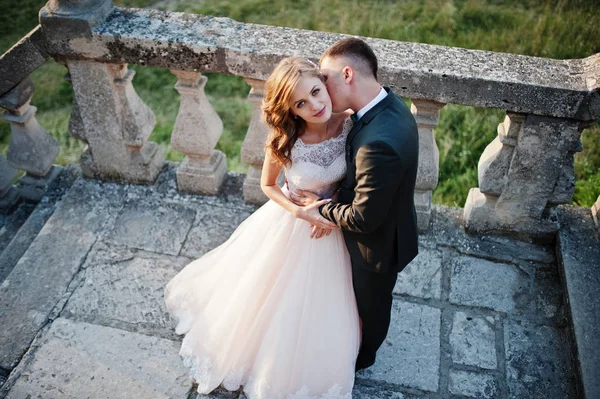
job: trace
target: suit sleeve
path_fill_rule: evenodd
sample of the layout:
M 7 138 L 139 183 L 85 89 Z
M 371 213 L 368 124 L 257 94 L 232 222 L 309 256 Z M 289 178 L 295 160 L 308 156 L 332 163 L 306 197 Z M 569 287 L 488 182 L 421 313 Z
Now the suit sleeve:
M 385 220 L 402 177 L 403 170 L 400 156 L 393 148 L 386 143 L 379 141 L 359 147 L 356 157 L 356 183 L 354 200 L 351 204 L 329 203 L 320 208 L 321 214 L 344 230 L 360 233 L 370 233 L 376 230 Z

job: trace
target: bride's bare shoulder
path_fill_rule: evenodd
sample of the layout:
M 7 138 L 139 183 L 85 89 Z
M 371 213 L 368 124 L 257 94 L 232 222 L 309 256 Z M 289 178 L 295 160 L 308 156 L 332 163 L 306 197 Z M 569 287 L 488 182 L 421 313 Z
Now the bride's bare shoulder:
M 337 122 L 342 122 L 352 115 L 353 113 L 354 112 L 350 109 L 347 110 L 342 112 L 336 113 L 332 113 L 332 118 Z
M 355 112 L 351 109 L 348 109 L 344 111 L 336 114 L 337 115 L 342 119 L 345 119 L 351 116 Z

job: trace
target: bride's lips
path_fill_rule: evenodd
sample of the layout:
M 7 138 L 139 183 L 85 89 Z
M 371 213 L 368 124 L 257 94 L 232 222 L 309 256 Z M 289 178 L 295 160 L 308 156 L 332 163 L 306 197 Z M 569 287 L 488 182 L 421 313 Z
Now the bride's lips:
M 317 114 L 313 115 L 315 117 L 319 117 L 323 115 L 326 109 L 326 106 L 324 106 Z

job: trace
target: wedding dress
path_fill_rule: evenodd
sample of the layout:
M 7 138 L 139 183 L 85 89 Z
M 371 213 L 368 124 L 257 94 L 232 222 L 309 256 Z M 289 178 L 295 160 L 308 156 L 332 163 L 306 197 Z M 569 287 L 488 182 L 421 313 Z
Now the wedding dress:
M 238 390 L 241 385 L 248 399 L 350 399 L 354 380 L 355 361 L 360 343 L 359 321 L 352 284 L 350 259 L 340 229 L 319 239 L 310 239 L 311 229 L 308 222 L 296 218 L 273 201 L 269 201 L 243 222 L 225 243 L 189 264 L 169 282 L 165 289 L 165 299 L 168 310 L 177 321 L 176 334 L 185 334 L 180 353 L 198 385 L 198 393 L 209 393 L 220 385 L 229 390 Z M 291 167 L 286 168 L 287 187 L 282 189 L 286 194 L 297 189 L 310 190 L 326 198 L 330 197 L 345 174 L 345 140 L 353 122 L 347 119 L 339 136 L 316 144 L 306 144 L 299 138 L 291 151 Z

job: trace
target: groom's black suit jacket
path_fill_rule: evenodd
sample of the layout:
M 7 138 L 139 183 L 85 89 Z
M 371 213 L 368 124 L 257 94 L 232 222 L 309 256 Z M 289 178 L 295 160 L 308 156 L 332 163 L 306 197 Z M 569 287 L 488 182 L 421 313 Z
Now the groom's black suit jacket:
M 346 143 L 346 157 L 347 169 L 346 176 L 341 185 L 338 203 L 329 203 L 320 208 L 321 214 L 338 226 L 342 228 L 353 266 L 364 268 L 377 273 L 399 272 L 418 254 L 418 239 L 417 220 L 414 205 L 414 191 L 418 165 L 418 131 L 414 117 L 401 98 L 386 87 L 388 95 L 371 109 L 356 122 L 348 135 Z

